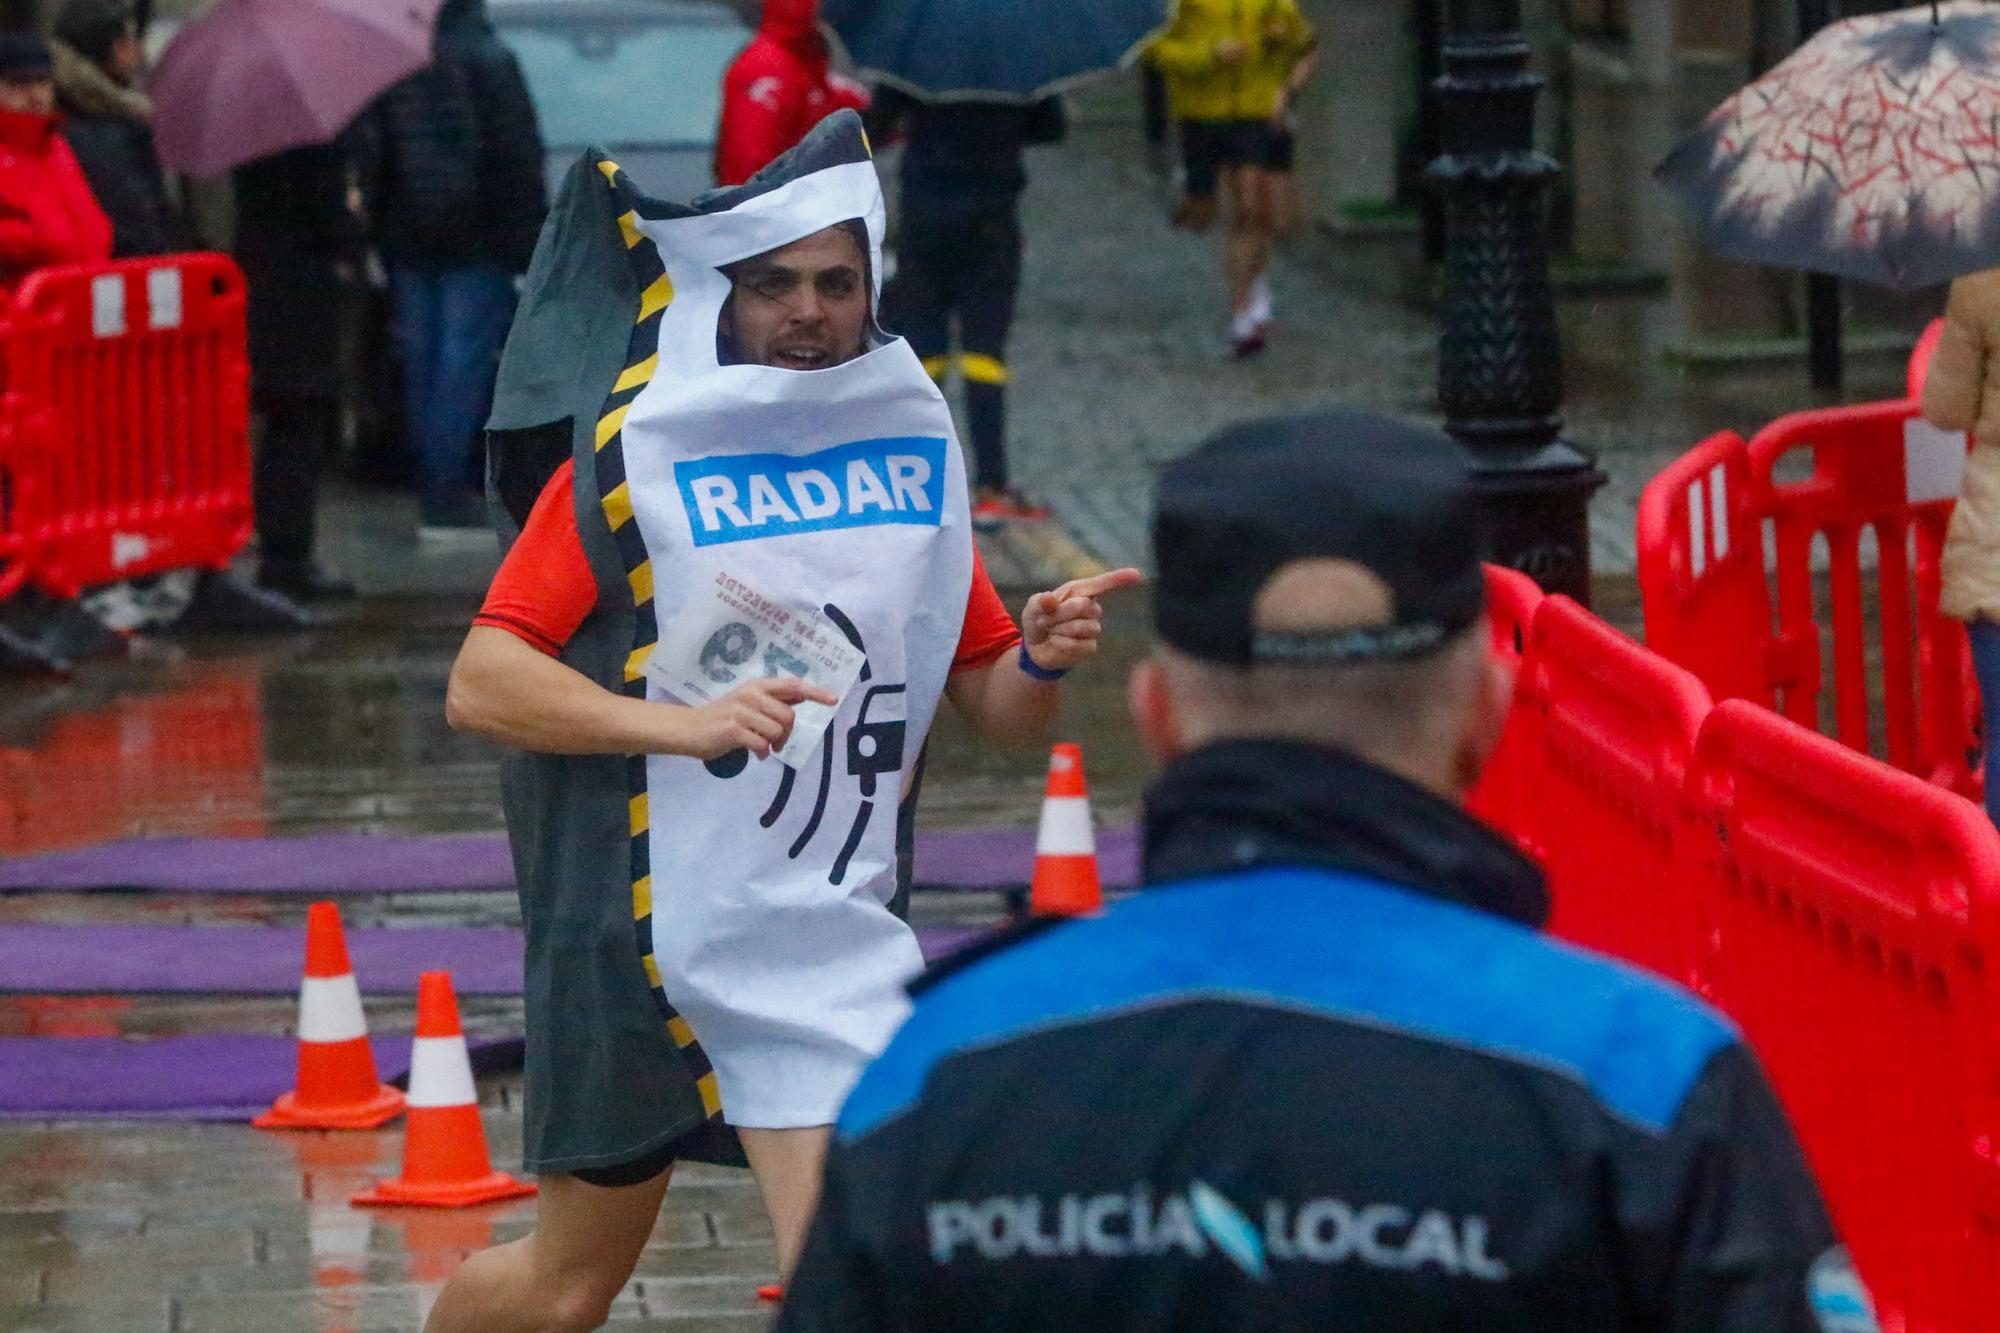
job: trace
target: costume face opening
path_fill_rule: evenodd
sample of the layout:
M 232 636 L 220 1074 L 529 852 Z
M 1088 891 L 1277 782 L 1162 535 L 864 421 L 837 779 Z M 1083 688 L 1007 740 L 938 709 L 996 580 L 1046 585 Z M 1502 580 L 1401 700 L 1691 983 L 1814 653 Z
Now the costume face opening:
M 823 229 L 791 243 L 722 268 L 732 287 L 718 321 L 718 359 L 725 364 L 753 364 L 798 371 L 822 370 L 850 362 L 867 350 L 875 327 L 866 230 L 859 220 L 849 220 Z

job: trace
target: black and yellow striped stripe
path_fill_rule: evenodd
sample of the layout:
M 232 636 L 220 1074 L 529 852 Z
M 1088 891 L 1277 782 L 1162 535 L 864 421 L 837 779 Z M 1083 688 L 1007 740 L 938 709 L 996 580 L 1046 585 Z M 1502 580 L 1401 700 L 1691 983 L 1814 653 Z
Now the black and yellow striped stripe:
M 622 429 L 627 412 L 657 370 L 660 320 L 674 292 L 656 248 L 639 229 L 637 213 L 628 208 L 617 220 L 638 279 L 641 295 L 625 367 L 602 408 L 595 434 L 597 480 L 602 505 L 634 602 L 634 639 L 624 670 L 624 690 L 629 697 L 643 698 L 647 689 L 640 669 L 658 640 L 652 567 L 634 515 L 625 469 Z M 636 755 L 627 759 L 630 824 L 630 870 L 636 941 L 649 986 L 674 1041 L 696 1079 L 704 1109 L 712 1121 L 722 1110 L 715 1072 L 688 1022 L 676 1010 L 665 995 L 654 946 L 650 843 L 651 829 L 646 756 Z M 600 161 L 599 167 L 618 199 L 630 200 L 634 193 L 615 163 Z

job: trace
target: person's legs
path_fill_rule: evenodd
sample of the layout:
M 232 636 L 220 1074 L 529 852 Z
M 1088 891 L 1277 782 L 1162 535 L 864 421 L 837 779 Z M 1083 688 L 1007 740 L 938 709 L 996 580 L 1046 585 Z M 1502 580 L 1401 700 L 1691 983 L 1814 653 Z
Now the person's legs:
M 950 263 L 936 222 L 906 198 L 901 222 L 897 272 L 883 293 L 881 321 L 885 329 L 906 339 L 933 379 L 942 383 L 949 370 Z
M 789 1281 L 818 1201 L 822 1171 L 831 1129 L 830 1125 L 795 1129 L 770 1129 L 738 1128 L 737 1132 L 758 1185 L 773 1226 L 781 1284 Z
M 1213 223 L 1218 208 L 1219 168 L 1217 157 L 1220 148 L 1218 126 L 1210 122 L 1185 121 L 1180 124 L 1183 175 L 1184 179 L 1181 199 L 1172 218 L 1173 226 L 1198 233 L 1206 232 Z
M 405 428 L 420 487 L 428 486 L 428 458 L 441 450 L 434 439 L 438 424 L 432 408 L 443 334 L 442 309 L 443 270 L 433 265 L 400 263 L 393 266 L 390 275 L 394 306 L 393 330 L 402 372 Z M 427 500 L 427 494 L 420 489 L 420 500 Z
M 607 1189 L 561 1173 L 541 1176 L 535 1229 L 522 1239 L 470 1256 L 443 1288 L 425 1326 L 426 1333 L 561 1333 L 598 1328 L 607 1318 L 611 1304 L 628 1280 L 653 1229 L 670 1177 L 670 1171 L 642 1183 Z
M 339 402 L 333 397 L 318 394 L 270 390 L 254 393 L 254 402 L 263 420 L 263 432 L 253 459 L 253 505 L 260 550 L 258 583 L 292 597 L 314 600 L 351 597 L 354 585 L 319 563 L 314 555 L 319 474 L 339 432 Z
M 1233 313 L 1243 312 L 1250 303 L 1251 290 L 1269 264 L 1273 231 L 1267 173 L 1255 165 L 1233 165 L 1224 169 L 1222 177 L 1229 215 L 1225 268 Z
M 500 265 L 467 264 L 438 270 L 437 342 L 427 419 L 417 432 L 422 444 L 419 455 L 426 520 L 462 517 L 472 496 L 471 469 L 474 448 L 490 411 L 500 356 L 516 306 L 513 278 Z
M 279 390 L 256 390 L 252 398 L 264 426 L 252 464 L 253 508 L 262 561 L 267 567 L 274 563 L 301 565 L 310 559 L 314 548 L 317 482 L 324 451 L 331 442 L 337 405 L 333 399 Z
M 2000 625 L 1981 618 L 1970 623 L 1968 630 L 1975 676 L 1981 698 L 1985 751 L 1985 806 L 1990 818 L 2000 826 Z
M 1014 213 L 994 211 L 973 225 L 962 269 L 959 307 L 961 352 L 960 365 L 965 383 L 967 424 L 975 462 L 974 486 L 983 492 L 1005 493 L 1010 485 L 1005 446 L 1007 386 L 1010 376 L 1005 354 L 1017 303 L 1021 261 L 1021 235 Z

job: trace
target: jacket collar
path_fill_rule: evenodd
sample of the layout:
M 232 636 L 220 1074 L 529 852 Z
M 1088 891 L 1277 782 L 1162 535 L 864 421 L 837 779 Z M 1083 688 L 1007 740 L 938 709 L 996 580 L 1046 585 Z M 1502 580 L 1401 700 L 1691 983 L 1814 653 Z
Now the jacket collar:
M 1175 761 L 1147 793 L 1143 845 L 1146 885 L 1268 866 L 1301 866 L 1343 871 L 1393 884 L 1535 927 L 1545 924 L 1550 904 L 1541 872 L 1512 846 L 1455 805 L 1398 775 L 1332 749 L 1279 741 L 1239 740 L 1210 744 Z
M 47 153 L 56 135 L 61 117 L 37 115 L 23 112 L 0 110 L 0 146 L 40 156 Z
M 118 119 L 149 125 L 153 114 L 152 102 L 144 93 L 121 84 L 97 64 L 61 42 L 49 42 L 54 69 L 54 80 L 61 103 L 72 113 Z

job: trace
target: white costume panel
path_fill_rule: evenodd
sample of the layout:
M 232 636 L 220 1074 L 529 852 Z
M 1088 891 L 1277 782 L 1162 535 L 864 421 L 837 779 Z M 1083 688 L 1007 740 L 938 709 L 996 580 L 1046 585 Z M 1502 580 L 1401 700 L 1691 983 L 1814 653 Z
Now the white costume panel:
M 725 1120 L 743 1127 L 795 1127 L 829 1123 L 862 1066 L 881 1050 L 906 1011 L 902 986 L 922 965 L 914 933 L 887 909 L 896 888 L 897 807 L 906 776 L 920 754 L 961 633 L 972 560 L 962 459 L 946 404 L 906 342 L 886 340 L 850 364 L 812 372 L 718 363 L 716 327 L 731 285 L 718 267 L 776 248 L 843 220 L 865 221 L 877 274 L 884 209 L 872 163 L 823 169 L 715 215 L 636 223 L 657 248 L 674 291 L 659 328 L 659 367 L 622 421 L 625 475 L 653 576 L 654 607 L 665 640 L 678 612 L 712 605 L 719 580 L 816 612 L 866 653 L 866 664 L 815 751 L 795 772 L 774 759 L 702 762 L 655 756 L 646 765 L 655 954 L 662 987 L 715 1065 Z

